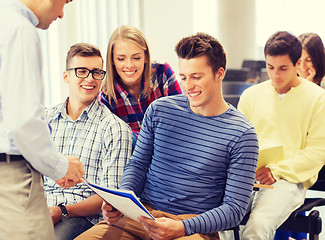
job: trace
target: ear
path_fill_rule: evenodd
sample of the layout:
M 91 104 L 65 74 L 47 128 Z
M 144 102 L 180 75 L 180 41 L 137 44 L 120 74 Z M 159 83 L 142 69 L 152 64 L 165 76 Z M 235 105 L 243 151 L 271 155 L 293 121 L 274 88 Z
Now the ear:
M 295 67 L 301 64 L 301 59 L 300 57 L 296 63 Z
M 225 71 L 223 67 L 220 67 L 215 74 L 215 80 L 216 78 L 218 82 L 221 82 L 223 79 L 225 75 Z
M 64 82 L 69 83 L 69 75 L 68 71 L 64 71 L 63 74 L 63 78 Z

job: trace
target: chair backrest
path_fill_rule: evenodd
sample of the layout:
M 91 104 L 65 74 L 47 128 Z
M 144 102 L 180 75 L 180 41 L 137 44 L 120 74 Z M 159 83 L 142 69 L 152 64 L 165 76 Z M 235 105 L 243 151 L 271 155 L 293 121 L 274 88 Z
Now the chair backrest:
M 222 82 L 222 90 L 224 95 L 241 95 L 244 90 L 253 85 L 254 85 L 253 83 L 239 82 L 234 81 L 230 81 L 228 82 Z
M 255 80 L 255 82 L 261 82 L 261 76 L 265 70 L 266 68 L 266 62 L 263 60 L 244 60 L 242 64 L 242 68 L 250 69 L 249 70 L 249 74 L 250 78 L 256 79 Z M 263 77 L 264 79 L 264 76 Z
M 266 68 L 266 62 L 263 60 L 244 60 L 242 64 L 242 67 L 245 68 L 251 69 L 253 71 L 258 71 L 263 68 Z
M 223 80 L 223 82 L 229 81 L 242 82 L 246 82 L 249 78 L 249 69 L 227 69 L 225 76 Z
M 232 105 L 236 108 L 239 101 L 240 96 L 245 89 L 255 84 L 251 83 L 242 82 L 232 81 L 226 82 L 228 81 L 224 82 L 223 81 L 222 86 L 223 96 L 226 102 L 230 103 Z

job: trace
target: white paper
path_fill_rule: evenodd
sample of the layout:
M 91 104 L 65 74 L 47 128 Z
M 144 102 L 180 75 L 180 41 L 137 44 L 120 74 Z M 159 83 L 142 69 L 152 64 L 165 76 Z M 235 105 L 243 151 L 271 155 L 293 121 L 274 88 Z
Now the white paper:
M 154 220 L 154 218 L 138 199 L 133 191 L 128 190 L 114 189 L 109 189 L 89 182 L 85 180 L 90 188 L 104 200 L 124 215 L 138 222 L 138 217 L 143 216 L 150 218 Z

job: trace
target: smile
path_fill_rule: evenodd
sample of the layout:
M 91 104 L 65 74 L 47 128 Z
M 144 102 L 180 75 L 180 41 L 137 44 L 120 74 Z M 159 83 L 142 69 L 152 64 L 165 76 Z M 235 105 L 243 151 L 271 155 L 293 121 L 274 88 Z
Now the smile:
M 135 74 L 137 71 L 135 70 L 133 71 L 124 71 L 124 72 L 127 76 L 131 76 Z
M 201 92 L 196 92 L 194 93 L 189 93 L 187 94 L 191 97 L 195 97 L 201 94 Z
M 89 90 L 91 90 L 95 88 L 95 86 L 82 86 L 82 88 Z

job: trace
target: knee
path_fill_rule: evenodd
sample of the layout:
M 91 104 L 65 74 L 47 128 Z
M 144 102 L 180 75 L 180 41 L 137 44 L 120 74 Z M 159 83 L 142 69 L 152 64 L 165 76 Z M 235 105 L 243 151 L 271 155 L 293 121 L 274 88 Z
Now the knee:
M 248 221 L 244 227 L 242 233 L 242 238 L 240 239 L 247 240 L 252 240 L 261 239 L 259 240 L 266 239 L 273 239 L 273 237 L 275 232 L 275 228 L 271 222 L 266 217 L 259 214 L 255 214 L 251 216 L 250 217 Z

